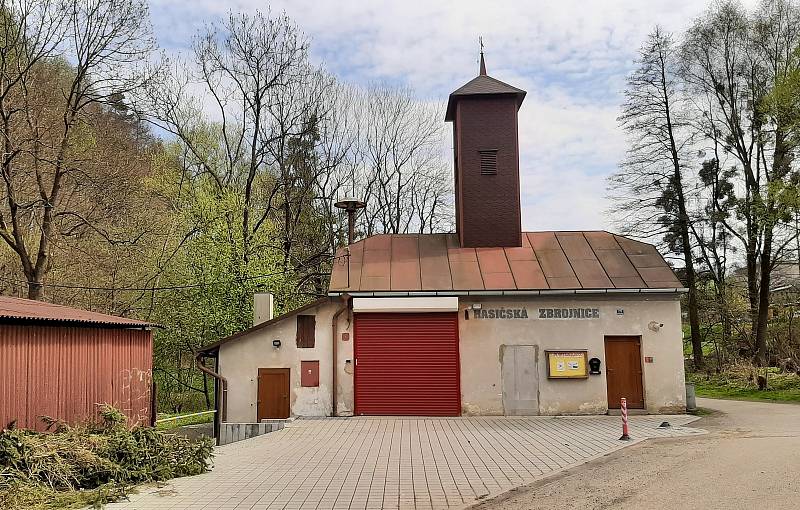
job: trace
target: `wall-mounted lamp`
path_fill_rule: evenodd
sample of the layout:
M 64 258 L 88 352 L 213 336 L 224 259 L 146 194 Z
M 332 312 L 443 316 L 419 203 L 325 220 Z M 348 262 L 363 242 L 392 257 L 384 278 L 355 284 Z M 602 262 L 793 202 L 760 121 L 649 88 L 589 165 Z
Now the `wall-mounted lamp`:
M 272 343 L 273 347 L 276 348 L 276 349 L 281 347 L 281 340 L 277 339 L 275 340 L 273 340 Z

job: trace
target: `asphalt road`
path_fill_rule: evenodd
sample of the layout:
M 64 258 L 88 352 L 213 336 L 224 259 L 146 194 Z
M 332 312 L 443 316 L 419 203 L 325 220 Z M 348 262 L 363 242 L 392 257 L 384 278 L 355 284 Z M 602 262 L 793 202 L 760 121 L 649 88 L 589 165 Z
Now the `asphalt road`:
M 705 509 L 800 509 L 800 405 L 698 399 L 698 406 L 716 411 L 691 425 L 708 430 L 710 434 L 685 438 L 649 440 L 487 501 L 473 507 L 481 510 L 562 509 Z

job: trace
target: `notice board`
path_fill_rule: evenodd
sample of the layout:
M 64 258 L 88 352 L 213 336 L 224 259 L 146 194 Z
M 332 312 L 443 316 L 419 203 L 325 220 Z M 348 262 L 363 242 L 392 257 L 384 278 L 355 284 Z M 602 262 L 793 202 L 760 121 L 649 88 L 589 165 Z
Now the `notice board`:
M 553 379 L 575 379 L 588 378 L 587 350 L 547 350 L 546 353 L 548 373 L 548 378 Z

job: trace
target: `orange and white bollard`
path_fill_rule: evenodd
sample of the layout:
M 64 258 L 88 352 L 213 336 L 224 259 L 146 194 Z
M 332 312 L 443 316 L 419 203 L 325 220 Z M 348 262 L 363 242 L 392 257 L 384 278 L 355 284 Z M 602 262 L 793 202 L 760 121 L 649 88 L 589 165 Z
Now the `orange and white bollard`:
M 619 440 L 630 440 L 628 425 L 627 400 L 623 397 L 621 400 L 621 405 L 620 410 L 621 408 L 622 423 L 623 433 Z

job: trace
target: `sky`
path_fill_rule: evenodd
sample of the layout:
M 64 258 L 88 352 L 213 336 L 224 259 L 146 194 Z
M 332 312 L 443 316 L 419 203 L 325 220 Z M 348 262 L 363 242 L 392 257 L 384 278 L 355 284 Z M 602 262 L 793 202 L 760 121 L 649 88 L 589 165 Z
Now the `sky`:
M 656 24 L 677 35 L 708 7 L 703 0 L 557 0 L 500 1 L 448 0 L 406 1 L 301 0 L 283 1 L 151 0 L 150 11 L 159 44 L 170 53 L 187 49 L 193 35 L 208 23 L 226 16 L 230 10 L 252 12 L 256 9 L 289 15 L 310 40 L 312 58 L 346 82 L 365 85 L 376 82 L 411 87 L 422 101 L 446 101 L 448 94 L 478 74 L 479 36 L 483 36 L 488 74 L 528 92 L 519 114 L 522 220 L 524 230 L 569 230 L 614 229 L 608 201 L 607 177 L 614 172 L 626 149 L 625 139 L 616 122 L 621 102 L 621 93 L 639 47 Z

